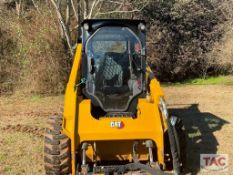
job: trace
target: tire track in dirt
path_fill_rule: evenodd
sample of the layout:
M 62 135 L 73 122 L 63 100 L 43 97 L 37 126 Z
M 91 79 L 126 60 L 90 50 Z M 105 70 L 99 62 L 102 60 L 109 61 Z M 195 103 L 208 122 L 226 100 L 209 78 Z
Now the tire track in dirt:
M 43 137 L 44 133 L 44 128 L 40 128 L 35 126 L 34 127 L 25 125 L 18 124 L 16 125 L 7 125 L 7 126 L 2 128 L 1 130 L 5 131 L 16 132 L 20 132 L 24 133 L 31 134 L 38 137 Z
M 19 112 L 15 113 L 10 113 L 4 114 L 4 116 L 9 117 L 19 116 L 32 117 L 34 118 L 39 117 L 43 117 L 47 118 L 47 117 L 52 115 L 56 115 L 59 113 L 44 112 Z

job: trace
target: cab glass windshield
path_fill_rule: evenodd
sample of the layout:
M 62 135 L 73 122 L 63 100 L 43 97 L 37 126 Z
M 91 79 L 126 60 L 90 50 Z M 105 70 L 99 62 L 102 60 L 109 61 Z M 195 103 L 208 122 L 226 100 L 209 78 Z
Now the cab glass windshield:
M 88 63 L 88 73 L 86 85 L 86 89 L 88 94 L 93 96 L 98 102 L 103 109 L 108 112 L 113 111 L 126 111 L 132 98 L 140 94 L 142 90 L 142 70 L 141 43 L 137 36 L 128 28 L 124 27 L 103 27 L 98 30 L 87 40 L 85 53 L 86 52 Z

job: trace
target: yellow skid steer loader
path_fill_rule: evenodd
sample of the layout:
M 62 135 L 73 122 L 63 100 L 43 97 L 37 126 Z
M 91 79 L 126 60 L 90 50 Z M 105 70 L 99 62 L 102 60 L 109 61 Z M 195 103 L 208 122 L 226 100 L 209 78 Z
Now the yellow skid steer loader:
M 167 107 L 164 98 L 164 94 L 159 83 L 146 63 L 146 25 L 144 21 L 140 20 L 84 20 L 81 26 L 80 35 L 78 40 L 72 68 L 66 90 L 63 115 L 49 117 L 48 126 L 45 131 L 44 146 L 44 154 L 45 170 L 46 174 L 60 175 L 67 174 L 77 175 L 80 174 L 121 174 L 133 172 L 142 173 L 147 173 L 155 175 L 171 174 L 180 175 L 184 166 L 185 156 L 185 138 L 184 128 L 181 119 L 175 116 L 169 115 Z

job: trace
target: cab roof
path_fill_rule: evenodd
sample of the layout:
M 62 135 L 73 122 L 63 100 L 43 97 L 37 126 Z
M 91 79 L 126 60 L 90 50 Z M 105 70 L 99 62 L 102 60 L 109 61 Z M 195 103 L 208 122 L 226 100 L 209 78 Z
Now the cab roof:
M 143 20 L 139 20 L 123 19 L 88 19 L 84 20 L 81 24 L 82 27 L 85 23 L 88 23 L 93 30 L 95 30 L 101 27 L 106 26 L 122 26 L 122 27 L 124 26 L 132 28 L 137 27 L 138 29 L 138 25 L 141 23 L 145 24 L 145 21 Z

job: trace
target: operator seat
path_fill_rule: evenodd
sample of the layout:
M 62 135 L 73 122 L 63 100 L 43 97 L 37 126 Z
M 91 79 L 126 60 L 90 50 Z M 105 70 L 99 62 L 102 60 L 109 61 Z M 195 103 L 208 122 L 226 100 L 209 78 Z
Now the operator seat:
M 105 54 L 104 59 L 101 63 L 100 68 L 96 75 L 96 82 L 97 86 L 102 87 L 105 94 L 116 94 L 124 92 L 129 90 L 126 80 L 128 72 L 129 72 L 127 64 L 127 58 L 125 58 L 125 54 L 112 52 L 108 52 L 106 53 Z

